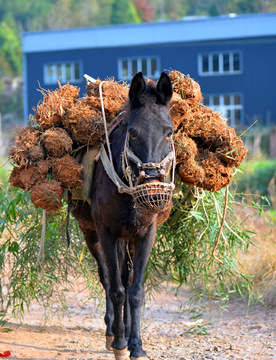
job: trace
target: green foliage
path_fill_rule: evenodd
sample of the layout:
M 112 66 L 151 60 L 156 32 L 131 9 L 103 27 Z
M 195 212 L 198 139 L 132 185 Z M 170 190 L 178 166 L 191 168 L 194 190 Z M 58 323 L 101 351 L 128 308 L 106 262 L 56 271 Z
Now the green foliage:
M 98 16 L 96 17 L 97 21 L 96 25 L 107 25 L 111 23 L 112 5 L 114 2 L 114 0 L 103 0 L 100 2 L 98 2 Z
M 120 24 L 135 23 L 139 22 L 139 18 L 136 9 L 132 3 L 128 0 L 115 0 L 112 7 L 112 11 L 111 18 L 110 17 L 111 24 Z
M 0 14 L 4 17 L 7 15 L 12 16 L 16 23 L 17 23 L 20 30 L 28 31 L 36 30 L 40 28 L 44 24 L 45 18 L 49 12 L 56 4 L 57 0 L 27 0 L 29 1 L 21 0 L 14 0 L 6 1 L 2 0 L 0 3 Z M 58 9 L 56 6 L 56 10 Z
M 239 172 L 239 176 L 235 182 L 237 192 L 240 193 L 256 194 L 260 195 L 260 202 L 262 199 L 261 197 L 266 197 L 270 198 L 271 194 L 269 194 L 269 185 L 271 181 L 276 173 L 276 160 L 269 160 L 263 161 L 250 161 L 244 164 L 242 168 L 243 172 Z M 276 191 L 275 184 L 272 184 L 274 194 Z M 264 200 L 261 202 L 264 203 Z
M 92 26 L 126 23 L 134 23 L 142 21 L 151 21 L 161 19 L 179 19 L 185 16 L 204 15 L 214 16 L 234 12 L 239 14 L 257 12 L 272 12 L 276 11 L 275 1 L 271 0 L 262 1 L 258 0 L 234 0 L 230 1 L 222 0 L 215 1 L 209 0 L 165 0 L 161 1 L 149 0 L 45 0 L 12 0 L 8 1 L 0 0 L 0 75 L 20 75 L 22 71 L 22 65 L 21 44 L 20 35 L 22 31 L 30 31 L 65 28 Z
M 3 82 L 0 78 L 0 107 L 2 115 L 8 114 L 11 113 L 16 114 L 18 119 L 21 119 L 23 123 L 23 101 L 22 87 L 20 86 L 17 87 L 9 93 L 5 92 L 2 86 Z M 2 121 L 2 131 L 8 134 L 7 136 L 9 137 L 13 136 L 12 132 L 9 132 L 13 126 L 14 124 L 9 120 L 7 121 Z M 19 125 L 19 123 L 17 119 L 17 125 Z
M 148 2 L 148 0 L 133 0 L 133 3 L 137 11 L 138 15 L 142 22 L 150 22 L 154 20 L 155 18 L 155 14 L 154 9 Z
M 0 168 L 0 184 L 2 183 L 6 183 L 8 180 L 8 173 L 9 175 L 8 171 L 9 165 L 8 167 L 7 163 L 7 162 L 3 164 L 5 165 L 1 165 Z M 0 159 L 0 163 L 2 164 L 3 163 L 2 159 Z
M 225 189 L 215 193 L 206 192 L 198 193 L 194 198 L 190 189 L 184 185 L 183 192 L 179 199 L 175 197 L 173 211 L 168 221 L 158 229 L 158 236 L 148 266 L 147 276 L 152 277 L 173 279 L 176 287 L 186 284 L 197 290 L 198 299 L 203 296 L 212 294 L 217 298 L 226 301 L 231 293 L 235 293 L 239 295 L 251 292 L 251 280 L 239 272 L 238 267 L 237 253 L 238 249 L 247 250 L 250 243 L 252 234 L 244 229 L 233 207 L 234 199 L 230 193 L 228 200 L 228 212 L 227 221 L 224 225 L 223 232 L 216 251 L 217 258 L 221 260 L 223 264 L 218 263 L 211 254 L 215 245 L 221 222 L 221 217 L 225 201 Z M 198 289 L 199 284 L 203 285 Z
M 37 301 L 45 307 L 45 321 L 53 310 L 53 303 L 60 305 L 55 311 L 58 315 L 67 309 L 66 293 L 76 282 L 85 281 L 90 290 L 91 296 L 98 297 L 99 293 L 97 271 L 94 260 L 86 247 L 82 236 L 75 221 L 71 221 L 70 230 L 72 245 L 68 250 L 65 233 L 66 208 L 53 216 L 47 215 L 44 249 L 39 257 L 40 242 L 42 227 L 42 210 L 34 207 L 30 201 L 30 193 L 14 188 L 10 190 L 3 185 L 0 189 L 0 316 L 2 322 L 10 316 L 23 316 L 32 301 Z
M 6 16 L 0 23 L 0 75 L 6 74 L 13 75 L 17 75 L 21 74 L 22 70 L 22 61 L 21 46 L 19 34 L 14 18 L 11 16 Z
M 217 5 L 214 3 L 210 5 L 208 11 L 210 16 L 219 16 L 219 11 Z
M 43 222 L 43 211 L 34 207 L 30 201 L 30 193 L 14 188 L 9 190 L 7 186 L 2 185 L 0 192 L 0 291 L 1 310 L 0 318 L 4 322 L 10 315 L 23 317 L 31 302 L 36 301 L 45 306 L 45 322 L 52 311 L 59 313 L 66 311 L 67 305 L 66 293 L 76 282 L 85 281 L 93 297 L 98 298 L 101 287 L 99 287 L 96 265 L 86 246 L 76 221 L 72 218 L 70 222 L 71 247 L 67 249 L 65 228 L 66 214 L 66 206 L 54 215 L 47 214 L 45 242 L 43 248 L 41 241 Z M 216 298 L 226 301 L 231 293 L 242 295 L 251 292 L 251 279 L 238 271 L 237 252 L 240 249 L 246 250 L 250 244 L 252 234 L 244 229 L 232 206 L 234 201 L 233 196 L 229 195 L 227 224 L 224 225 L 223 234 L 215 254 L 224 264 L 217 263 L 212 256 L 212 250 L 215 244 L 221 220 L 225 189 L 212 195 L 210 192 L 194 193 L 184 185 L 182 193 L 175 197 L 173 211 L 168 221 L 158 228 L 157 238 L 147 266 L 146 281 L 148 291 L 154 290 L 165 280 L 174 282 L 176 289 L 186 283 L 198 291 L 191 300 L 191 311 L 198 315 L 198 309 L 192 303 L 194 299 L 200 300 L 204 296 L 212 294 Z M 204 328 L 197 326 L 193 331 L 204 332 Z

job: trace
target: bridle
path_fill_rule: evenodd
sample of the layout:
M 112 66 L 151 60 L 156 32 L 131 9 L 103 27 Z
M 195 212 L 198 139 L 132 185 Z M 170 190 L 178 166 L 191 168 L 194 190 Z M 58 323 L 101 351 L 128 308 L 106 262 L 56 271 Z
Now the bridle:
M 168 155 L 159 163 L 150 162 L 146 163 L 143 163 L 138 156 L 134 154 L 130 148 L 129 143 L 130 134 L 128 133 L 126 137 L 124 148 L 122 155 L 122 167 L 125 178 L 129 181 L 130 187 L 134 187 L 142 183 L 145 179 L 154 178 L 159 178 L 161 182 L 165 183 L 168 175 L 172 167 L 172 178 L 171 182 L 174 183 L 175 157 L 174 143 L 173 142 L 172 136 L 170 136 L 170 150 Z M 138 176 L 136 176 L 131 166 L 130 161 L 135 164 L 139 172 Z M 158 175 L 150 175 L 146 174 L 146 170 L 157 170 Z
M 133 153 L 129 146 L 129 132 L 126 137 L 124 149 L 122 155 L 122 167 L 124 175 L 128 181 L 131 189 L 131 194 L 135 204 L 142 212 L 149 213 L 158 213 L 166 210 L 171 202 L 174 188 L 175 188 L 174 180 L 175 162 L 175 151 L 172 136 L 170 136 L 170 153 L 159 163 L 155 163 L 151 162 L 147 163 L 143 163 L 138 156 Z M 138 176 L 135 175 L 131 166 L 130 161 L 135 164 L 139 172 Z M 146 170 L 157 170 L 158 175 L 150 175 L 146 174 Z M 154 182 L 144 182 L 145 179 L 151 179 L 149 178 L 160 179 L 160 181 Z M 169 183 L 165 182 L 171 170 L 172 176 L 172 181 Z

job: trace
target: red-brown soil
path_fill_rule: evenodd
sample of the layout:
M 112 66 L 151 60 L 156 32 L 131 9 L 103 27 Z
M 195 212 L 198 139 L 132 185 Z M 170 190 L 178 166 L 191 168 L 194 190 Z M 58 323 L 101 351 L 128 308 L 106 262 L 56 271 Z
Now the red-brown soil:
M 185 311 L 189 297 L 189 292 L 185 290 L 180 291 L 177 299 L 173 294 L 167 295 L 165 289 L 151 302 L 147 302 L 143 313 L 142 330 L 144 347 L 151 360 L 162 359 L 186 360 L 195 359 L 214 359 L 221 360 L 230 359 L 267 360 L 276 358 L 276 309 L 268 309 L 261 305 L 250 307 L 247 314 L 246 300 L 237 299 L 230 301 L 225 312 L 221 313 L 217 304 L 213 303 L 206 303 L 206 313 L 203 319 L 198 320 L 198 324 L 207 323 L 208 335 L 187 334 L 187 332 L 195 322 L 189 320 L 188 313 L 181 314 L 180 307 Z M 10 359 L 46 360 L 66 359 L 71 360 L 114 359 L 113 354 L 105 350 L 105 343 L 103 313 L 102 308 L 92 301 L 85 302 L 85 294 L 74 294 L 70 302 L 69 317 L 61 320 L 53 320 L 53 324 L 41 328 L 40 323 L 43 312 L 38 306 L 33 305 L 26 319 L 28 326 L 16 327 L 20 323 L 17 319 L 5 325 L 12 332 L 0 332 L 0 353 L 9 350 L 12 355 Z

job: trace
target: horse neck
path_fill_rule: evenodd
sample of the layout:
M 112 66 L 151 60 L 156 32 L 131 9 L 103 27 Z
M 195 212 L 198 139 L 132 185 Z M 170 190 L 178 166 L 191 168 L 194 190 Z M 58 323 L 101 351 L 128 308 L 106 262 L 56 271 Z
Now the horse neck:
M 111 149 L 113 160 L 114 168 L 118 175 L 122 178 L 123 174 L 122 167 L 122 155 L 124 148 L 125 141 L 126 135 L 126 131 L 124 127 L 123 126 L 119 126 L 119 127 L 113 130 L 111 134 L 109 139 L 111 144 Z

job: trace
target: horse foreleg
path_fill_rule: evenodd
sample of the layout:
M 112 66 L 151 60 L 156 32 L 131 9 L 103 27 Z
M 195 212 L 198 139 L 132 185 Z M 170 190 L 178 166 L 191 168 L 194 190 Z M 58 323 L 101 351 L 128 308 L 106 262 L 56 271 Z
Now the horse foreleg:
M 97 263 L 100 280 L 105 290 L 106 298 L 106 311 L 104 320 L 106 325 L 106 350 L 113 351 L 111 343 L 114 339 L 114 337 L 112 329 L 112 325 L 114 320 L 113 305 L 110 299 L 109 293 L 110 291 L 110 285 L 109 281 L 108 270 L 106 266 L 103 252 L 99 242 L 97 243 L 87 242 L 88 247 L 90 251 L 95 259 Z
M 144 287 L 145 270 L 150 252 L 155 239 L 155 225 L 152 225 L 149 230 L 145 237 L 140 237 L 135 240 L 134 272 L 133 279 L 133 283 L 129 291 L 129 300 L 131 311 L 131 331 L 130 338 L 128 343 L 128 347 L 131 356 L 131 360 L 141 360 L 148 359 L 146 352 L 142 349 L 141 330 L 140 326 L 142 306 L 143 306 L 145 296 Z
M 123 307 L 125 300 L 125 290 L 122 282 L 117 253 L 117 241 L 116 237 L 111 234 L 106 228 L 100 234 L 100 236 L 103 252 L 105 256 L 106 262 L 108 268 L 110 288 L 109 291 L 109 296 L 113 306 L 114 320 L 112 326 L 112 331 L 114 335 L 114 339 L 112 343 L 113 352 L 117 360 L 124 360 L 129 358 L 129 354 L 127 350 L 127 342 L 125 336 L 125 326 L 123 320 Z
M 133 252 L 131 248 L 130 242 L 127 242 L 123 240 L 118 243 L 118 256 L 122 263 L 121 267 L 121 273 L 122 283 L 125 289 L 124 315 L 123 316 L 125 327 L 125 336 L 127 341 L 129 340 L 131 328 L 131 317 L 129 301 L 129 295 L 128 293 L 132 283 L 133 269 Z

